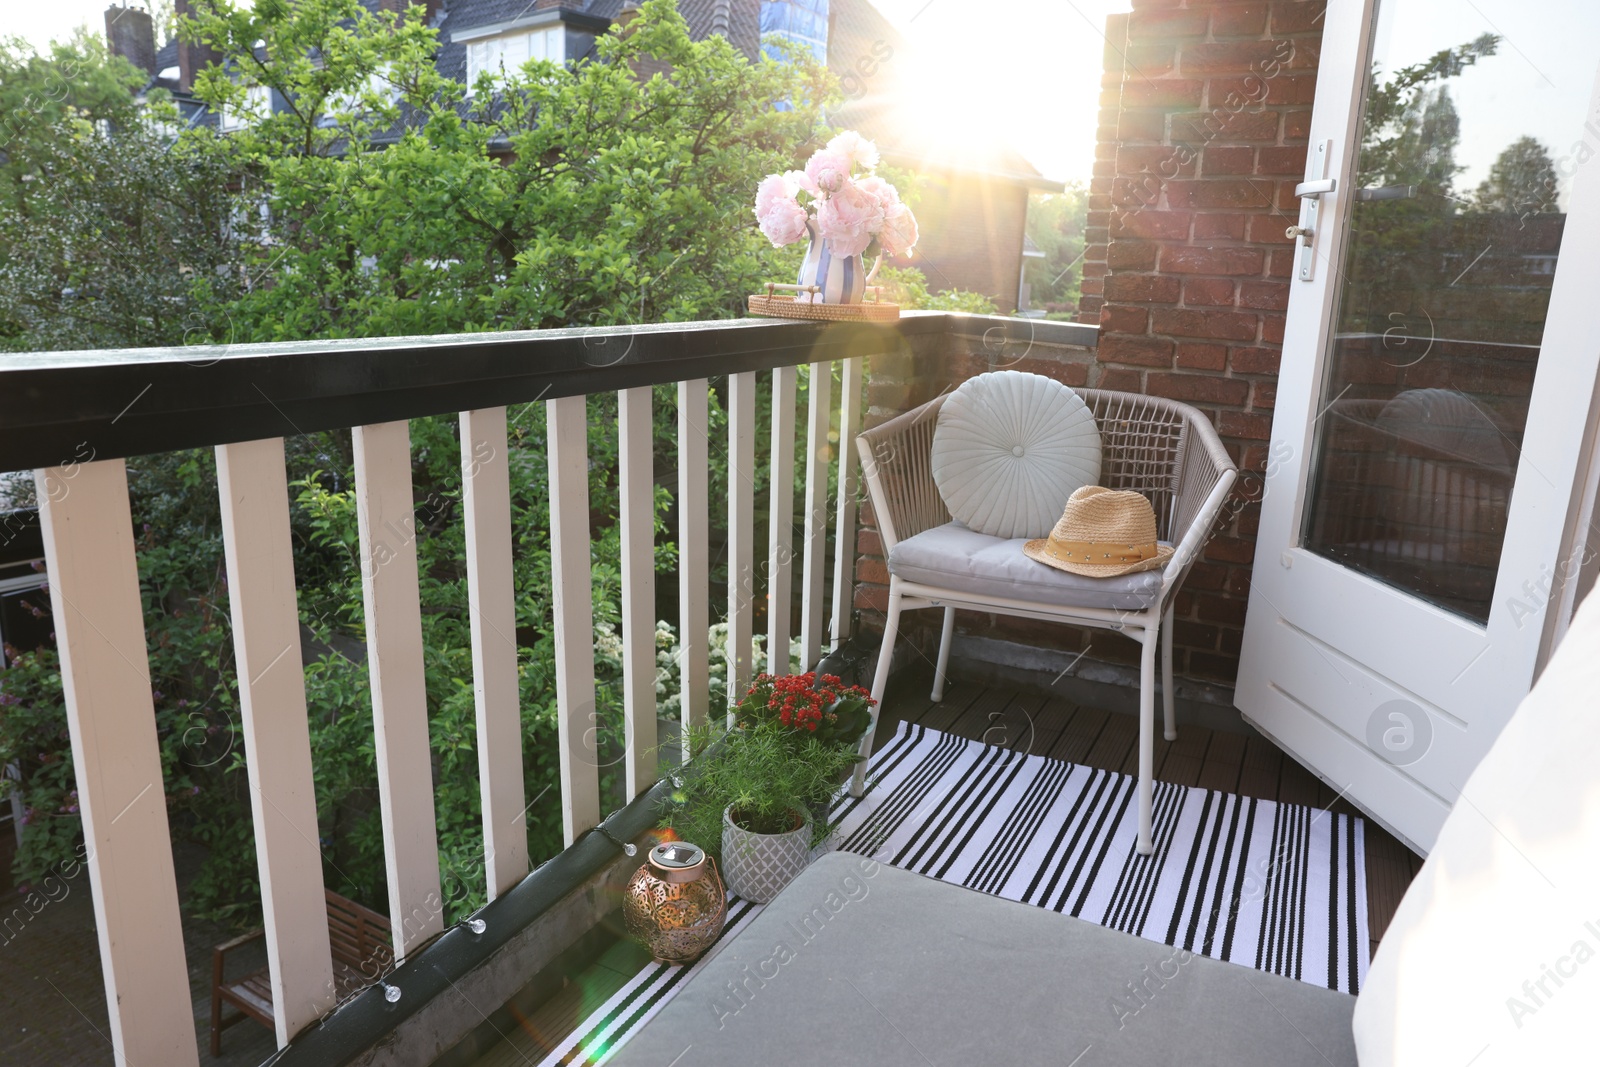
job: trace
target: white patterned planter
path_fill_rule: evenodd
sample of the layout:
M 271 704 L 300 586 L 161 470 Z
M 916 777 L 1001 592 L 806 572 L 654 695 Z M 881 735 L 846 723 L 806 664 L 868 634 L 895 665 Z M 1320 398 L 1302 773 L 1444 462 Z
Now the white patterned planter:
M 731 807 L 724 812 L 722 843 L 723 872 L 728 889 L 742 898 L 757 903 L 769 902 L 806 867 L 810 859 L 811 821 L 808 814 L 798 829 L 782 834 L 761 834 L 743 829 L 732 822 Z

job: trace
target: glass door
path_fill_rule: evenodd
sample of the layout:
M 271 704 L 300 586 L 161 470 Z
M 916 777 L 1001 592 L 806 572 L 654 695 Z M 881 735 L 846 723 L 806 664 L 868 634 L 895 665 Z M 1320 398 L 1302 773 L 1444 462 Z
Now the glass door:
M 1462 783 L 1530 684 L 1553 593 L 1563 577 L 1560 557 L 1595 380 L 1592 310 L 1600 263 L 1573 233 L 1596 233 L 1596 169 L 1584 166 L 1600 149 L 1595 100 L 1596 51 L 1573 43 L 1600 41 L 1600 5 L 1590 0 L 1336 0 L 1329 5 L 1302 205 L 1279 397 L 1238 696 L 1244 715 L 1419 848 L 1426 849 Z

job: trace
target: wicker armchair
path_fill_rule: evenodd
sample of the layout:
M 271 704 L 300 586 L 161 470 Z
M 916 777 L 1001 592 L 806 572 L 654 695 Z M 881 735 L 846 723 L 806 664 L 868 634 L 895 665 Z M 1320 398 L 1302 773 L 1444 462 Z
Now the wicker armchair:
M 1175 554 L 1163 569 L 1111 579 L 1081 578 L 1038 565 L 1022 556 L 1020 543 L 976 533 L 952 521 L 932 478 L 931 449 L 943 396 L 857 436 L 858 449 L 891 577 L 885 630 L 871 695 L 882 701 L 902 610 L 942 606 L 944 618 L 932 698 L 942 698 L 957 607 L 1118 630 L 1142 643 L 1139 740 L 1138 850 L 1150 855 L 1156 646 L 1161 632 L 1163 713 L 1166 739 L 1176 739 L 1171 670 L 1172 603 L 1185 575 L 1200 552 L 1238 473 L 1209 420 L 1189 405 L 1130 393 L 1078 390 L 1096 418 L 1102 441 L 1102 486 L 1142 492 L 1154 506 L 1160 539 L 1176 546 Z M 877 718 L 860 744 L 863 757 L 871 754 Z M 857 767 L 851 790 L 858 797 L 864 785 L 864 763 Z

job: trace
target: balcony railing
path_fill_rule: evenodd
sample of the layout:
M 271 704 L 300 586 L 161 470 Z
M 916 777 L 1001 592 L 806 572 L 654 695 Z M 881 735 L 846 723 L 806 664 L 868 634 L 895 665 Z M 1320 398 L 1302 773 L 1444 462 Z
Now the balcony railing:
M 892 327 L 746 321 L 603 329 L 21 356 L 0 360 L 0 471 L 34 470 L 114 1045 L 119 1063 L 197 1063 L 124 457 L 215 446 L 233 636 L 278 1041 L 281 1046 L 335 1009 L 300 641 L 284 437 L 350 428 L 354 455 L 365 622 L 390 918 L 406 999 L 397 1005 L 371 990 L 339 1013 L 350 1026 L 320 1028 L 288 1053 L 317 1045 L 316 1062 L 333 1062 L 461 980 L 550 902 L 616 856 L 587 832 L 603 822 L 596 758 L 587 394 L 617 392 L 627 806 L 606 827 L 610 836 L 632 837 L 649 825 L 656 770 L 654 547 L 652 388 L 677 385 L 677 530 L 683 727 L 693 726 L 721 695 L 709 692 L 710 449 L 727 448 L 728 684 L 737 692 L 757 669 L 786 670 L 791 638 L 798 636 L 805 664 L 850 635 L 858 489 L 853 439 L 862 421 L 864 363 L 881 354 L 937 350 L 951 334 L 1005 338 L 1057 325 L 915 313 Z M 486 933 L 444 932 L 425 684 L 408 419 L 459 412 L 465 548 L 488 896 Z M 507 405 L 545 404 L 562 822 L 568 851 L 529 877 L 512 575 L 513 530 L 508 471 Z M 757 374 L 769 370 L 772 395 L 768 530 L 756 527 Z M 727 440 L 708 432 L 708 380 L 726 376 Z M 752 633 L 764 595 L 771 664 L 752 663 Z M 804 427 L 804 490 L 795 516 L 795 440 Z M 798 408 L 797 368 L 811 366 L 805 410 Z M 799 635 L 789 633 L 794 596 L 799 596 Z M 755 565 L 762 534 L 767 537 L 764 574 Z M 843 395 L 830 396 L 836 363 Z

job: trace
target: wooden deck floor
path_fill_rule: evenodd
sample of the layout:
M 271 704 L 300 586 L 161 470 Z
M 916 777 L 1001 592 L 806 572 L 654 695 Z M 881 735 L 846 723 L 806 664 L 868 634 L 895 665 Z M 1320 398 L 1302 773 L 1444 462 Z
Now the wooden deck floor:
M 1137 774 L 1137 725 L 1134 717 L 1033 694 L 961 682 L 952 683 L 940 703 L 929 700 L 930 676 L 926 672 L 899 679 L 886 698 L 878 737 L 890 737 L 900 721 L 912 721 L 969 739 L 1128 774 Z M 1360 814 L 1318 779 L 1262 738 L 1192 726 L 1180 726 L 1178 741 L 1169 743 L 1158 736 L 1154 756 L 1155 774 L 1161 780 L 1237 793 L 1257 798 L 1326 807 L 1346 814 Z M 566 976 L 561 991 L 520 1022 L 519 1030 L 473 1066 L 500 1067 L 539 1061 L 600 1004 L 649 961 L 648 953 L 627 941 L 617 941 L 589 963 Z M 1368 821 L 1365 830 L 1370 943 L 1374 952 L 1405 890 L 1422 861 L 1383 829 Z

